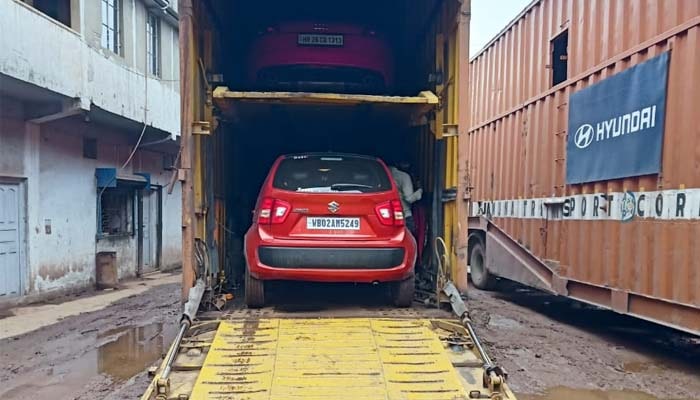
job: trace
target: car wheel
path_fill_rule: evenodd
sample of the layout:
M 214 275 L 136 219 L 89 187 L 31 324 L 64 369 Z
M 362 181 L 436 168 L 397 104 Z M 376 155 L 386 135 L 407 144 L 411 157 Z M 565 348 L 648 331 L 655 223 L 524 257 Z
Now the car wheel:
M 391 283 L 391 293 L 392 301 L 395 306 L 405 308 L 410 307 L 413 301 L 415 290 L 415 276 L 411 276 L 410 278 L 400 281 Z
M 479 241 L 476 241 L 471 249 L 470 262 L 470 274 L 472 282 L 476 288 L 484 290 L 493 290 L 496 284 L 496 277 L 487 270 L 485 263 L 485 253 L 483 244 Z
M 249 269 L 246 268 L 245 277 L 245 301 L 246 305 L 250 308 L 259 308 L 264 306 L 265 302 L 265 298 L 264 281 L 255 278 L 250 274 Z

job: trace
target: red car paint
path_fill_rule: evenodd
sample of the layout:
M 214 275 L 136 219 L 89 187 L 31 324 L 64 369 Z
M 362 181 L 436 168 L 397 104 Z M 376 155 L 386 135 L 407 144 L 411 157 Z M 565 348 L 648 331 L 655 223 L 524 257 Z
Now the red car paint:
M 245 253 L 250 275 L 261 280 L 294 280 L 324 282 L 354 282 L 363 283 L 397 281 L 407 279 L 413 275 L 416 258 L 416 244 L 413 237 L 404 226 L 397 188 L 386 165 L 380 160 L 371 158 L 379 164 L 388 177 L 386 190 L 370 193 L 335 192 L 331 193 L 310 193 L 279 189 L 273 185 L 274 178 L 282 161 L 292 156 L 282 156 L 275 162 L 261 190 L 256 206 L 254 221 L 245 237 Z M 403 255 L 396 264 L 385 268 L 366 269 L 361 267 L 343 268 L 319 265 L 309 268 L 302 265 L 281 268 L 264 264 L 261 260 L 260 253 L 265 247 L 291 251 L 303 256 L 312 249 L 316 250 L 333 249 L 350 252 L 357 251 L 402 251 Z M 311 217 L 344 217 L 360 219 L 360 229 L 346 230 L 307 230 L 307 219 Z M 274 224 L 270 221 L 286 211 L 278 212 L 276 204 L 273 199 L 277 200 L 281 208 L 289 211 Z M 382 220 L 379 214 L 390 215 L 393 210 L 397 219 Z M 334 201 L 339 207 L 334 214 L 329 207 Z M 356 157 L 348 155 L 335 155 L 343 157 Z
M 384 37 L 375 31 L 351 24 L 338 23 L 287 22 L 266 29 L 253 43 L 249 61 L 248 79 L 253 83 L 260 82 L 261 74 L 268 70 L 295 67 L 315 71 L 335 69 L 350 70 L 374 75 L 380 78 L 385 89 L 393 85 L 393 59 L 391 49 Z M 343 46 L 302 45 L 298 43 L 300 34 L 343 35 Z M 343 71 L 337 75 L 342 80 Z

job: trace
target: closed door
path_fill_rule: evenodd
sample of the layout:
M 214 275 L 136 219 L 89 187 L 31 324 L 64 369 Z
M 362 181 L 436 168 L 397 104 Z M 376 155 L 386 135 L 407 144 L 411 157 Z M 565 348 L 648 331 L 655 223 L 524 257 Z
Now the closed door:
M 143 272 L 149 272 L 158 269 L 157 260 L 157 255 L 158 237 L 157 232 L 158 210 L 159 205 L 157 191 L 153 190 L 149 190 L 144 193 L 143 200 L 143 225 L 142 229 L 143 233 Z
M 22 270 L 20 249 L 21 241 L 21 234 L 20 230 L 22 226 L 20 215 L 20 188 L 18 184 L 12 184 L 0 183 L 0 297 L 4 297 L 17 296 L 21 294 L 21 272 Z

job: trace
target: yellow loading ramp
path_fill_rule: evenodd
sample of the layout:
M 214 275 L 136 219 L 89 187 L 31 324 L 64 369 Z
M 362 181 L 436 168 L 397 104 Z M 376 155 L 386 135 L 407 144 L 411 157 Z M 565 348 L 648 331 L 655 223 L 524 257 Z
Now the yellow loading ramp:
M 224 86 L 215 88 L 212 94 L 213 100 L 217 107 L 226 114 L 234 116 L 237 112 L 237 107 L 254 105 L 269 106 L 282 105 L 297 106 L 302 105 L 321 106 L 348 107 L 364 105 L 370 105 L 377 109 L 391 113 L 399 112 L 403 114 L 407 113 L 417 118 L 423 115 L 434 108 L 439 104 L 439 98 L 430 91 L 422 91 L 416 96 L 394 96 L 355 94 L 323 93 L 307 92 L 268 92 L 246 91 L 233 91 Z
M 436 319 L 391 318 L 231 318 L 195 323 L 180 347 L 167 387 L 167 393 L 158 398 L 157 376 L 141 400 L 161 399 L 222 400 L 319 400 L 323 399 L 354 400 L 463 400 L 472 399 L 515 400 L 515 395 L 502 383 L 497 391 L 484 387 L 482 361 L 475 350 L 469 334 L 457 321 Z

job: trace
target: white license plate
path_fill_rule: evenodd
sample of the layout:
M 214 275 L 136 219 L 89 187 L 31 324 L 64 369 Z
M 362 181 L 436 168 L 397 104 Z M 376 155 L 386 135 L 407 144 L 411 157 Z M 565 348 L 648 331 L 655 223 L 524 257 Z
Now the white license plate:
M 312 230 L 360 230 L 360 219 L 358 218 L 325 217 L 307 217 L 307 229 Z
M 298 44 L 308 46 L 344 46 L 344 35 L 317 34 L 298 34 Z

